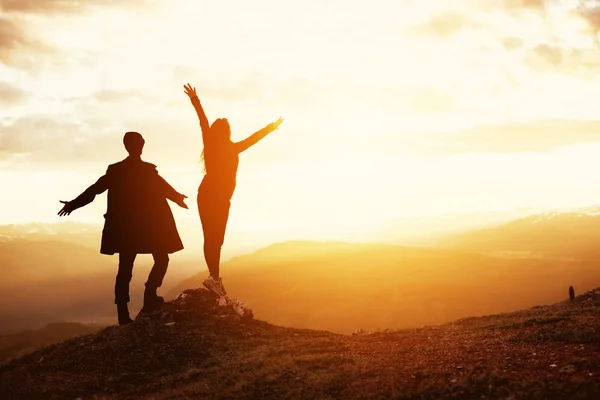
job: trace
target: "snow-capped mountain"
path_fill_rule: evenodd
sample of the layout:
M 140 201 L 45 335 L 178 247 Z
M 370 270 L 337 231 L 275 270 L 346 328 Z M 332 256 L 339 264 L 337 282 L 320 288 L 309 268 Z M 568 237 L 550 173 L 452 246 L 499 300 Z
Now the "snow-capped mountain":
M 488 252 L 530 252 L 550 256 L 583 259 L 600 256 L 600 206 L 596 205 L 587 207 L 567 209 L 541 213 L 514 220 L 505 224 L 490 228 L 475 230 L 462 234 L 452 236 L 443 243 L 448 246 Z
M 571 208 L 553 211 L 550 211 L 530 216 L 531 223 L 542 223 L 554 219 L 575 218 L 596 217 L 600 217 L 600 205 L 595 205 L 579 208 Z
M 59 241 L 76 243 L 86 246 L 97 247 L 99 244 L 102 226 L 98 225 L 67 221 L 59 223 L 44 223 L 34 222 L 23 224 L 0 225 L 0 242 L 5 242 L 20 239 L 42 241 Z

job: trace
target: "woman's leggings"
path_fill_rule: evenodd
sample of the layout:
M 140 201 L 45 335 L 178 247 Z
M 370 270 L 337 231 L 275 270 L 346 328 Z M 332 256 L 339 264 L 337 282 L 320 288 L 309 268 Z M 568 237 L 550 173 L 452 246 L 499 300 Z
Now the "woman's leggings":
M 197 198 L 198 209 L 204 236 L 204 256 L 211 276 L 216 279 L 219 278 L 219 269 L 221 250 L 223 244 L 230 207 L 230 200 L 226 198 L 220 198 L 199 192 Z

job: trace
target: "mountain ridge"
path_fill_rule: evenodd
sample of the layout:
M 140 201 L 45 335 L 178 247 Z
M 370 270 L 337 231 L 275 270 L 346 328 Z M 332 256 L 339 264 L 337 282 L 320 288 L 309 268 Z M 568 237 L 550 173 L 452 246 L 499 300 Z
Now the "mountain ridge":
M 137 320 L 126 327 L 109 327 L 99 332 L 53 345 L 0 366 L 0 392 L 6 400 L 31 398 L 162 399 L 205 398 L 224 399 L 338 398 L 355 399 L 378 398 L 411 399 L 545 399 L 549 398 L 596 399 L 600 394 L 600 322 L 596 317 L 600 307 L 600 290 L 596 289 L 578 296 L 575 300 L 510 313 L 463 319 L 438 326 L 345 335 L 321 331 L 285 328 L 254 320 L 231 320 L 220 318 L 200 306 L 184 309 L 184 297 L 167 304 L 167 310 Z

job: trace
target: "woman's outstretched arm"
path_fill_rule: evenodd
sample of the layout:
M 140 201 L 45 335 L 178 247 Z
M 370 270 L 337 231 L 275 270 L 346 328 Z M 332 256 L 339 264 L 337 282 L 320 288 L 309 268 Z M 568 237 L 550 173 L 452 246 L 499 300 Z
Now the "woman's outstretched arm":
M 265 127 L 243 140 L 234 144 L 238 153 L 239 153 L 244 151 L 262 139 L 267 135 L 277 129 L 278 129 L 279 125 L 284 121 L 281 117 L 278 120 L 269 124 Z
M 209 133 L 210 126 L 208 120 L 202 107 L 199 99 L 196 93 L 196 89 L 189 84 L 184 85 L 184 92 L 188 95 L 197 114 L 199 119 L 204 144 L 206 142 L 206 138 Z

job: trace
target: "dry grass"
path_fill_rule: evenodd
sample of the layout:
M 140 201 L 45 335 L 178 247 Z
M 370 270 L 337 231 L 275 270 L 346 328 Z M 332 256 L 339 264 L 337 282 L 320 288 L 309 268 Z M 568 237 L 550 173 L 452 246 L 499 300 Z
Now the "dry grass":
M 239 321 L 214 316 L 213 299 L 203 291 L 186 304 L 170 303 L 160 314 L 140 319 L 130 326 L 108 328 L 97 334 L 80 337 L 41 350 L 0 367 L 0 398 L 7 399 L 222 399 L 594 399 L 600 398 L 600 292 L 594 291 L 578 297 L 576 301 L 535 308 L 516 313 L 465 319 L 445 325 L 350 336 L 317 331 L 282 328 L 259 321 Z

